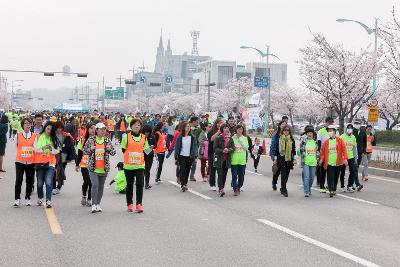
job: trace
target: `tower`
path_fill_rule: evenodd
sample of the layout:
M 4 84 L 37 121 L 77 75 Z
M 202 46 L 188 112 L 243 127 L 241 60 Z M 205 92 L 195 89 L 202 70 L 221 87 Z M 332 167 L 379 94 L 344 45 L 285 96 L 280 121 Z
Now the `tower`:
M 167 47 L 165 52 L 165 56 L 171 56 L 172 55 L 172 51 L 170 43 L 170 39 L 168 39 L 168 42 Z
M 164 50 L 162 36 L 162 30 L 161 32 L 160 38 L 159 40 L 159 44 L 157 49 L 157 53 L 156 60 L 155 69 L 154 71 L 158 73 L 162 73 L 163 69 L 164 55 Z
M 193 40 L 193 45 L 191 54 L 194 56 L 198 56 L 199 55 L 198 50 L 198 40 L 200 33 L 200 31 L 193 30 L 191 33 L 191 36 Z

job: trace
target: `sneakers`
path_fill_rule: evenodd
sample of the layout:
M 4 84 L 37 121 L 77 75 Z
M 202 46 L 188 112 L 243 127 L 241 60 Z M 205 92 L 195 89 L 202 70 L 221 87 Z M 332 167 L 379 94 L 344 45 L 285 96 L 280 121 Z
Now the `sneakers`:
M 188 191 L 188 187 L 185 185 L 181 186 L 182 193 L 183 192 L 184 192 Z
M 91 200 L 87 200 L 86 206 L 89 207 L 93 206 L 92 205 L 92 204 Z
M 282 194 L 284 197 L 288 197 L 288 193 L 287 190 L 283 190 L 282 193 Z
M 201 178 L 203 179 L 203 182 L 208 182 L 208 178 L 206 177 Z
M 151 185 L 147 185 L 146 184 L 145 189 L 151 189 L 153 187 Z
M 190 177 L 190 181 L 196 182 L 197 180 L 196 181 L 195 177 Z
M 81 203 L 82 206 L 86 206 L 87 204 L 87 200 L 86 196 L 82 196 Z
M 217 190 L 215 186 L 211 186 L 210 191 L 217 191 Z
M 305 195 L 305 197 L 309 197 L 309 193 L 305 193 L 304 197 Z
M 97 208 L 96 205 L 92 205 L 91 208 L 91 213 L 96 213 L 97 212 Z
M 320 188 L 320 193 L 327 193 L 327 192 L 326 188 L 322 188 L 321 190 Z
M 363 188 L 363 184 L 362 186 L 361 184 L 357 186 L 357 191 L 361 191 Z
M 20 205 L 20 199 L 19 199 L 15 200 L 15 201 L 13 205 L 13 207 L 19 207 Z
M 52 204 L 50 200 L 46 200 L 46 208 L 51 208 L 52 206 Z
M 332 191 L 329 192 L 329 197 L 332 198 L 334 196 L 334 192 Z
M 349 193 L 354 193 L 355 192 L 351 187 L 347 187 L 347 188 L 346 192 Z
M 364 176 L 363 175 L 362 180 L 367 181 L 368 181 L 368 176 Z
M 136 207 L 135 212 L 138 213 L 142 213 L 144 210 L 141 204 L 140 204 L 136 205 Z
M 341 191 L 344 193 L 348 192 L 347 191 L 347 189 L 345 187 L 341 187 Z
M 43 202 L 43 200 L 42 199 L 38 199 L 37 204 L 38 206 L 42 206 Z
M 273 183 L 272 182 L 272 187 L 273 191 L 276 191 L 277 189 L 277 185 Z
M 234 191 L 234 196 L 239 196 L 240 195 L 240 191 L 241 190 L 237 189 L 235 190 Z
M 255 169 L 255 173 L 258 173 L 257 169 Z
M 224 189 L 220 189 L 219 192 L 219 196 L 222 197 L 225 195 Z
M 53 189 L 52 192 L 53 195 L 56 195 L 60 193 L 60 189 L 56 188 L 57 189 Z
M 96 212 L 102 212 L 102 209 L 100 205 L 96 205 Z
M 30 199 L 26 199 L 25 202 L 25 206 L 30 207 L 31 205 L 31 200 Z
M 127 207 L 127 211 L 129 212 L 133 212 L 133 204 L 129 204 Z
M 156 178 L 158 179 L 155 179 L 156 184 L 160 184 L 161 183 L 161 179 L 160 178 Z

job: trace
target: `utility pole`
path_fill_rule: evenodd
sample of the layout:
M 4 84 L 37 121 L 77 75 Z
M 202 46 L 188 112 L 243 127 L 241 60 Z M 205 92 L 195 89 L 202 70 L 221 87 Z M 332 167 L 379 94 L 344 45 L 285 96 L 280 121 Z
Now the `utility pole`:
M 211 72 L 209 69 L 208 74 L 208 85 L 207 83 L 208 91 L 208 100 L 207 109 L 210 113 L 211 112 L 210 103 L 210 84 L 211 80 L 210 79 L 210 72 Z
M 105 80 L 103 75 L 102 84 L 103 93 L 102 104 L 102 111 L 105 112 Z
M 270 47 L 268 45 L 267 47 L 267 54 L 266 58 L 267 62 L 266 63 L 266 68 L 268 80 L 268 85 L 266 89 L 266 98 L 265 96 L 266 103 L 265 103 L 267 107 L 266 110 L 267 114 L 264 114 L 265 119 L 264 128 L 264 134 L 267 134 L 268 128 L 269 119 L 270 113 L 270 103 L 271 91 L 270 93 L 271 77 L 269 67 L 269 55 L 270 55 L 269 51 Z

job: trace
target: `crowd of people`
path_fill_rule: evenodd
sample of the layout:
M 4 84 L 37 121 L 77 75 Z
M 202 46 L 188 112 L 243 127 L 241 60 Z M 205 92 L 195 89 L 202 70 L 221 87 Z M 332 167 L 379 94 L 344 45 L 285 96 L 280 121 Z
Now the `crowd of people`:
M 86 114 L 40 113 L 17 114 L 14 110 L 6 113 L 0 119 L 0 172 L 4 172 L 3 161 L 7 139 L 13 141 L 16 149 L 15 168 L 16 174 L 14 207 L 21 206 L 21 189 L 24 177 L 26 182 L 25 205 L 31 207 L 31 196 L 35 189 L 35 181 L 38 198 L 37 205 L 52 208 L 52 196 L 60 193 L 67 177 L 65 171 L 67 164 L 75 164 L 75 170 L 82 175 L 82 191 L 81 205 L 90 207 L 92 213 L 102 212 L 101 203 L 106 180 L 111 168 L 110 157 L 116 156 L 116 147 L 120 148 L 123 155 L 117 166 L 119 172 L 109 184 L 115 184 L 115 191 L 126 196 L 127 212 L 143 213 L 143 191 L 151 189 L 151 171 L 154 159 L 158 164 L 154 183 L 161 184 L 164 161 L 172 156 L 176 166 L 176 177 L 182 192 L 188 191 L 188 181 L 196 182 L 195 173 L 199 161 L 202 181 L 209 184 L 210 190 L 217 191 L 220 197 L 224 197 L 229 168 L 231 172 L 231 188 L 235 197 L 240 197 L 245 180 L 246 169 L 249 159 L 253 160 L 254 171 L 257 172 L 261 156 L 266 152 L 259 138 L 252 139 L 247 132 L 245 123 L 230 116 L 225 120 L 221 115 L 213 121 L 207 113 L 200 118 L 194 115 L 178 118 L 173 116 L 142 114 L 105 114 L 95 111 Z M 351 193 L 362 190 L 363 186 L 358 178 L 358 168 L 363 161 L 364 167 L 362 180 L 368 180 L 368 163 L 376 141 L 370 125 L 362 127 L 359 121 L 347 125 L 345 132 L 340 136 L 332 118 L 327 118 L 324 126 L 317 132 L 311 124 L 306 127 L 301 135 L 298 149 L 286 116 L 284 116 L 271 140 L 270 149 L 273 175 L 272 188 L 276 191 L 279 175 L 281 179 L 280 193 L 288 198 L 287 182 L 291 171 L 297 163 L 297 157 L 301 165 L 305 197 L 310 197 L 315 175 L 321 193 L 329 193 L 330 198 L 335 196 L 339 179 L 343 191 Z M 348 183 L 345 187 L 345 173 L 348 165 L 349 172 Z M 133 201 L 134 185 L 137 198 Z

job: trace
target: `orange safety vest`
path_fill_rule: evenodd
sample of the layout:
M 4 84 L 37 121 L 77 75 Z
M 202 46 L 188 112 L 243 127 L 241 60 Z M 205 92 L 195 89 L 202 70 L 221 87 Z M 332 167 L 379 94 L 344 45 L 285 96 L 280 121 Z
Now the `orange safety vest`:
M 41 152 L 36 152 L 34 158 L 34 163 L 48 163 L 54 165 L 56 164 L 56 159 L 55 155 L 51 153 L 49 154 L 45 154 Z M 40 134 L 38 137 L 39 140 L 40 136 Z
M 166 142 L 166 136 L 160 132 L 159 131 L 155 133 L 159 136 L 156 148 L 154 150 L 154 154 L 163 153 L 167 151 Z
M 128 132 L 127 139 L 127 146 L 124 155 L 124 164 L 130 165 L 133 166 L 138 166 L 143 165 L 145 164 L 143 148 L 145 144 L 146 139 L 144 135 L 142 134 L 141 133 L 141 138 L 138 142 L 134 140 L 133 141 L 132 134 Z
M 372 144 L 373 140 L 373 136 L 372 135 L 368 135 L 370 136 L 367 136 L 367 144 L 366 151 L 367 153 L 371 153 L 373 152 L 373 148 Z
M 34 163 L 35 160 L 34 145 L 35 140 L 36 136 L 33 132 L 28 140 L 24 137 L 22 132 L 19 132 L 18 135 L 17 152 L 16 157 L 16 161 L 23 162 Z
M 84 129 L 80 128 L 79 131 L 79 138 L 84 139 L 86 135 L 87 130 L 85 127 Z
M 88 164 L 89 155 L 82 155 L 81 161 L 79 165 L 81 166 L 79 167 L 82 167 L 87 168 Z M 84 147 L 85 142 L 84 144 L 84 139 L 82 139 L 82 151 Z
M 104 169 L 105 167 L 105 142 L 102 143 L 104 144 L 98 144 L 96 141 L 95 150 L 95 168 L 98 169 Z
M 115 124 L 113 119 L 109 119 L 107 122 L 108 128 L 109 131 L 114 132 L 115 128 Z
M 126 132 L 126 128 L 125 121 L 121 121 L 120 127 L 120 131 L 122 132 Z

